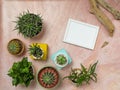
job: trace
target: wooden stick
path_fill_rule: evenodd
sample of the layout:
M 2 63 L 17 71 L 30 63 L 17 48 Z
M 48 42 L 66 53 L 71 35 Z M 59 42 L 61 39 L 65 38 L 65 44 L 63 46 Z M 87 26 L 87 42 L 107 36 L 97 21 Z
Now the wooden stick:
M 110 43 L 106 41 L 105 41 L 101 47 L 102 48 L 108 45 Z
M 97 3 L 96 0 L 89 0 L 91 5 L 91 13 L 93 13 L 97 18 L 108 30 L 110 36 L 113 36 L 114 30 L 114 26 L 110 19 L 105 15 L 103 11 L 102 12 L 100 8 L 99 8 Z
M 115 19 L 120 20 L 120 12 L 118 11 L 105 1 L 103 0 L 96 0 L 97 2 L 98 3 L 105 9 L 111 13 L 114 17 Z

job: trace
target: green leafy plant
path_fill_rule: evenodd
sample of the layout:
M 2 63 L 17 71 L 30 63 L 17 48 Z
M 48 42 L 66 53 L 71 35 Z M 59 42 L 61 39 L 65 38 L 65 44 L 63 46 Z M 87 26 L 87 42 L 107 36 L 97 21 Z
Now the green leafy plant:
M 45 67 L 39 71 L 38 76 L 38 81 L 40 84 L 42 86 L 46 88 L 52 88 L 56 86 L 58 82 L 59 78 L 59 75 L 57 71 L 55 71 L 57 70 L 52 67 Z
M 31 44 L 29 49 L 30 55 L 31 55 L 35 56 L 37 59 L 41 58 L 42 54 L 43 56 L 43 51 L 37 43 L 36 43 L 32 45 Z
M 28 85 L 29 87 L 30 81 L 34 79 L 33 71 L 32 64 L 31 62 L 28 62 L 28 58 L 26 57 L 24 57 L 21 61 L 13 63 L 12 67 L 9 69 L 8 74 L 11 78 L 12 76 L 12 84 L 13 86 L 17 86 L 19 84 L 23 84 L 27 87 Z
M 56 60 L 58 64 L 63 65 L 67 62 L 67 60 L 65 56 L 61 54 L 57 56 Z
M 86 68 L 81 64 L 81 69 L 79 68 L 75 69 L 71 69 L 70 75 L 63 78 L 63 79 L 67 78 L 77 85 L 78 86 L 82 85 L 83 83 L 90 84 L 90 80 L 94 80 L 92 81 L 97 82 L 97 74 L 95 72 L 96 66 L 98 62 L 97 62 L 92 65 L 90 65 L 88 69 Z
M 42 29 L 42 24 L 43 26 L 42 22 L 42 18 L 38 15 L 31 13 L 28 11 L 29 12 L 24 12 L 21 14 L 20 15 L 18 18 L 18 20 L 14 22 L 16 23 L 15 30 L 19 30 L 17 31 L 22 34 L 24 37 L 28 37 L 31 38 L 35 36 L 40 33 L 40 32 Z
M 14 55 L 18 55 L 22 53 L 24 49 L 24 45 L 23 45 L 22 41 L 21 41 L 18 39 L 13 39 L 8 43 L 7 48 L 9 52 L 10 53 Z

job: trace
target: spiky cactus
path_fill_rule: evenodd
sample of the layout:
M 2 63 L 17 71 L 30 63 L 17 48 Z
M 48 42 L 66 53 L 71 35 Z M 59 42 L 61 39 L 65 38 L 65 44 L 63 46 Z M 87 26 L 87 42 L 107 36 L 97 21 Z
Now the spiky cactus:
M 59 65 L 64 65 L 67 61 L 66 57 L 63 55 L 61 54 L 57 56 L 56 60 Z
M 14 55 L 18 55 L 22 54 L 22 53 L 24 50 L 24 46 L 22 42 L 23 41 L 21 41 L 18 39 L 13 39 L 10 41 L 9 42 L 7 46 L 7 48 L 9 52 L 10 53 Z
M 40 48 L 39 44 L 35 43 L 35 44 L 30 45 L 29 49 L 30 55 L 34 55 L 33 56 L 37 58 L 35 59 L 41 59 L 41 58 L 43 54 L 43 50 Z
M 21 14 L 19 15 L 21 16 L 19 16 L 17 21 L 15 21 L 17 25 L 16 24 L 15 30 L 18 30 L 19 34 L 20 33 L 25 37 L 31 38 L 39 34 L 42 29 L 42 18 L 38 15 L 31 13 L 28 11 L 29 12 L 25 12 Z
M 45 88 L 53 88 L 54 87 L 58 84 L 59 76 L 58 72 L 56 71 L 57 70 L 52 67 L 45 67 L 39 71 L 38 76 L 38 81 L 42 87 L 43 86 Z

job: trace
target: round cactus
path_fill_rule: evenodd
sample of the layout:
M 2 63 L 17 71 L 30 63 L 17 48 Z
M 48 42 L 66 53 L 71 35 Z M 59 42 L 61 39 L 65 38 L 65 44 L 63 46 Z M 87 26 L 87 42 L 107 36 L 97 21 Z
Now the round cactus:
M 31 13 L 29 11 L 27 12 L 22 13 L 24 14 L 20 14 L 20 16 L 19 16 L 17 21 L 15 21 L 17 25 L 16 24 L 15 30 L 18 30 L 19 34 L 20 33 L 25 37 L 31 38 L 39 34 L 42 29 L 42 18 L 38 15 Z
M 53 88 L 54 87 L 58 84 L 59 76 L 58 72 L 56 71 L 57 70 L 52 67 L 45 67 L 39 71 L 38 76 L 38 81 L 42 87 L 43 86 L 45 88 Z
M 11 39 L 13 40 L 9 41 L 7 48 L 9 52 L 10 53 L 14 55 L 19 55 L 23 52 L 24 48 L 24 46 L 22 42 L 23 41 L 21 41 L 18 39 Z
M 65 56 L 61 54 L 57 56 L 56 60 L 58 64 L 63 65 L 67 63 L 67 60 Z

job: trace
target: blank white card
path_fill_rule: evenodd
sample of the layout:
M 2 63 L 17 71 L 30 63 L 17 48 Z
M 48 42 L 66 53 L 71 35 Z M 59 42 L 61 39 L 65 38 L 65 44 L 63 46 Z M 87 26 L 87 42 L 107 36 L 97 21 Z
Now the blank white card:
M 78 21 L 71 19 L 69 19 L 66 30 L 65 35 L 63 40 L 64 42 L 72 44 L 83 47 L 90 49 L 94 49 L 98 33 L 99 29 L 99 27 L 97 26 L 92 25 Z

